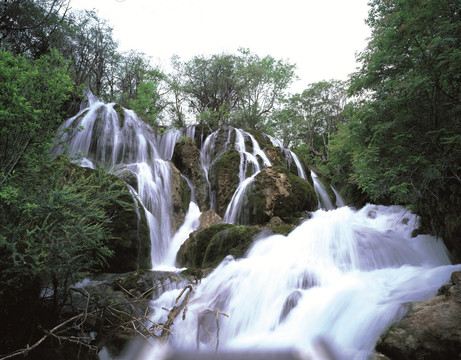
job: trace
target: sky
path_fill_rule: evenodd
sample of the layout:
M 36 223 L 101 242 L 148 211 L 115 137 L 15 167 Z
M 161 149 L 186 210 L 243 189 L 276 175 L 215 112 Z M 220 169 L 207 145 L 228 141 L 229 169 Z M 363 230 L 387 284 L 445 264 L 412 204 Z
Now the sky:
M 308 84 L 319 81 L 333 79 L 345 80 L 360 65 L 356 63 L 356 53 L 361 52 L 366 46 L 370 31 L 364 21 L 368 12 L 367 0 L 167 0 L 71 0 L 71 8 L 76 9 L 96 9 L 100 18 L 106 19 L 113 28 L 114 37 L 119 43 L 120 50 L 139 50 L 152 57 L 153 64 L 167 70 L 172 56 L 177 55 L 185 62 L 195 56 L 228 53 L 237 53 L 237 48 L 246 48 L 262 57 L 269 55 L 278 60 L 282 59 L 297 65 L 296 73 L 300 79 L 293 84 L 294 92 L 299 92 L 306 88 Z

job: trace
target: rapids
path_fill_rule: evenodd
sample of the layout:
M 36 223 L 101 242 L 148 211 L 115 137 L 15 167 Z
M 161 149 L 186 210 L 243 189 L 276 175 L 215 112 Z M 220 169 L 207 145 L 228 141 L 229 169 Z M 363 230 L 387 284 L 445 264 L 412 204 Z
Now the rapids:
M 418 218 L 397 205 L 391 207 L 368 205 L 360 210 L 343 207 L 329 211 L 319 210 L 287 236 L 275 235 L 261 239 L 255 243 L 244 259 L 235 260 L 229 257 L 197 287 L 191 300 L 185 321 L 176 320 L 170 346 L 177 348 L 195 349 L 197 345 L 197 318 L 209 308 L 228 314 L 219 318 L 219 345 L 221 350 L 266 350 L 296 349 L 314 359 L 320 358 L 315 346 L 321 341 L 326 342 L 336 359 L 367 359 L 380 335 L 392 323 L 400 319 L 405 314 L 405 303 L 426 300 L 436 294 L 439 287 L 448 281 L 452 272 L 461 269 L 461 265 L 451 265 L 446 249 L 441 241 L 426 235 L 410 237 Z M 151 304 L 157 313 L 152 320 L 159 322 L 164 321 L 165 313 L 158 309 L 172 307 L 180 289 L 165 293 Z M 200 334 L 199 349 L 209 350 L 216 346 L 216 319 L 211 315 L 205 322 L 214 337 L 214 345 L 204 331 Z M 143 356 L 153 359 L 148 352 Z

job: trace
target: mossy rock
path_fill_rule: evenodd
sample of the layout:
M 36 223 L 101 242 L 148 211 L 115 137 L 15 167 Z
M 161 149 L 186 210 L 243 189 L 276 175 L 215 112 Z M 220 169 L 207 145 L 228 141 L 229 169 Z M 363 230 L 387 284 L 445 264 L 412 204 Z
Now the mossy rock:
M 217 224 L 209 227 L 201 231 L 197 232 L 191 236 L 187 251 L 187 256 L 189 261 L 190 267 L 201 267 L 203 262 L 206 251 L 209 244 L 214 235 L 220 232 L 233 226 L 234 225 L 228 224 Z
M 200 161 L 200 151 L 197 146 L 195 141 L 191 138 L 182 138 L 175 146 L 172 158 L 172 161 L 178 170 L 191 181 L 195 188 L 195 194 L 197 203 L 201 209 L 205 209 L 209 204 L 207 184 L 202 169 Z M 190 190 L 187 181 L 185 185 L 190 199 Z M 186 210 L 189 203 L 187 201 Z M 183 189 L 180 191 L 184 194 Z
M 286 164 L 285 158 L 280 148 L 275 146 L 271 143 L 267 143 L 266 147 L 264 149 L 267 156 L 271 162 L 272 166 L 285 166 Z
M 240 258 L 244 256 L 254 240 L 255 236 L 261 232 L 260 228 L 248 226 L 233 226 L 216 233 L 211 239 L 207 247 L 202 264 L 202 268 L 215 267 L 227 256 L 231 255 L 235 258 Z
M 116 103 L 117 104 L 114 104 L 113 108 L 117 114 L 120 128 L 123 128 L 125 121 L 125 115 L 123 107 L 120 104 Z
M 284 225 L 279 225 L 271 227 L 270 230 L 276 234 L 280 234 L 286 236 L 297 226 L 290 224 L 282 224 Z
M 231 255 L 237 258 L 243 257 L 253 242 L 256 236 L 262 231 L 260 228 L 252 226 L 238 226 L 230 224 L 217 224 L 195 233 L 188 239 L 188 244 L 186 254 L 187 259 L 185 261 L 190 267 L 186 274 L 196 275 L 200 272 L 196 269 L 215 268 L 226 256 Z
M 250 134 L 253 135 L 256 140 L 258 143 L 261 149 L 264 149 L 268 144 L 272 144 L 271 143 L 264 135 L 264 134 L 256 130 L 251 129 L 247 129 L 249 130 L 245 130 Z
M 263 169 L 255 178 L 255 180 L 248 190 L 247 198 L 248 198 L 247 206 L 249 219 L 249 224 L 260 224 L 268 222 L 272 217 L 277 216 L 287 222 L 293 223 L 295 218 L 299 218 L 302 211 L 312 211 L 317 209 L 318 200 L 314 190 L 309 182 L 295 175 L 285 168 L 280 166 Z
M 222 218 L 231 199 L 239 184 L 239 176 L 240 156 L 237 150 L 231 149 L 220 156 L 211 167 L 210 172 L 211 190 L 216 193 L 217 207 L 217 212 Z

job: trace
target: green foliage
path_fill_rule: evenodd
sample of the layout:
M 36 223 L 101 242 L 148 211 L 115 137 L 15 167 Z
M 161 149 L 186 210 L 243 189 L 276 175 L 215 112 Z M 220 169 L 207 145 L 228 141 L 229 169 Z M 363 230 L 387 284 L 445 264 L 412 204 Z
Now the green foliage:
M 37 324 L 50 327 L 69 295 L 69 286 L 82 279 L 86 274 L 103 269 L 113 252 L 107 247 L 114 235 L 111 231 L 111 219 L 117 215 L 113 210 L 134 205 L 126 202 L 126 189 L 122 183 L 113 181 L 113 176 L 101 171 L 80 168 L 64 159 L 51 163 L 45 162 L 39 166 L 32 163 L 22 166 L 0 186 L 0 285 L 0 301 L 2 305 L 0 312 L 4 326 L 15 330 L 17 346 L 24 346 L 23 342 L 41 334 L 34 334 Z M 1 336 L 0 345 L 4 346 Z M 26 322 L 32 326 L 25 326 Z
M 239 55 L 224 54 L 207 57 L 197 56 L 187 62 L 182 63 L 175 58 L 174 66 L 178 75 L 174 79 L 183 78 L 174 82 L 175 88 L 181 91 L 200 124 L 206 124 L 213 128 L 226 125 L 252 129 L 266 129 L 266 122 L 283 97 L 285 91 L 294 78 L 294 70 L 295 66 L 281 60 L 276 60 L 270 56 L 262 58 L 246 49 L 239 49 Z M 179 111 L 179 103 L 175 108 Z M 176 94 L 176 102 L 179 98 Z
M 20 160 L 30 147 L 44 149 L 52 138 L 55 130 L 62 120 L 62 106 L 67 99 L 72 88 L 72 84 L 66 73 L 66 69 L 62 59 L 58 53 L 53 51 L 48 55 L 44 55 L 33 61 L 21 56 L 15 56 L 9 52 L 0 51 L 0 121 L 1 125 L 0 130 L 0 184 L 14 170 Z
M 422 224 L 426 229 L 444 236 L 448 242 L 457 236 L 454 229 L 459 229 L 460 220 L 458 216 L 459 201 L 455 195 L 461 184 L 461 124 L 459 120 L 461 116 L 461 19 L 459 15 L 459 0 L 436 0 L 390 1 L 376 0 L 370 3 L 371 8 L 367 22 L 373 30 L 369 46 L 359 57 L 362 67 L 352 78 L 350 91 L 352 95 L 366 97 L 366 101 L 351 110 L 351 121 L 339 130 L 331 144 L 331 169 L 335 176 L 349 175 L 349 179 L 354 182 L 375 201 L 411 205 L 422 217 Z

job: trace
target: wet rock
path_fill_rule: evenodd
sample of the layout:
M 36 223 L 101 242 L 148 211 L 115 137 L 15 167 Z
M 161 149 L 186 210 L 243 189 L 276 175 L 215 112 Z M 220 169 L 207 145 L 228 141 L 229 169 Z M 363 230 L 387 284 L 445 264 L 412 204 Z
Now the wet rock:
M 175 164 L 176 168 L 194 184 L 197 203 L 201 209 L 205 209 L 208 204 L 208 194 L 206 181 L 202 169 L 200 161 L 200 151 L 196 144 L 195 140 L 190 138 L 186 138 L 175 145 L 172 161 Z
M 240 156 L 237 150 L 231 149 L 223 154 L 215 161 L 211 167 L 209 176 L 212 190 L 216 195 L 217 207 L 217 214 L 223 218 L 227 207 L 230 202 L 233 195 L 239 184 L 239 178 Z
M 314 211 L 317 207 L 317 199 L 314 189 L 308 182 L 289 172 L 286 168 L 280 167 L 270 167 L 262 170 L 255 178 L 255 180 L 248 192 L 248 224 L 262 224 L 267 222 L 275 216 L 280 217 L 284 222 L 293 223 L 295 218 L 297 222 L 302 211 Z
M 191 196 L 190 190 L 186 180 L 182 178 L 179 170 L 171 163 L 171 193 L 173 210 L 172 219 L 172 223 L 173 231 L 177 231 L 184 221 L 188 208 Z
M 457 272 L 452 275 L 453 284 L 441 294 L 423 303 L 410 303 L 410 311 L 402 321 L 392 326 L 381 338 L 376 347 L 377 351 L 387 356 L 391 359 L 400 359 L 404 360 L 411 359 L 461 359 L 461 287 L 459 283 L 461 276 L 461 272 Z
M 194 232 L 183 244 L 178 252 L 177 259 L 177 265 L 184 267 L 207 268 L 215 268 L 226 256 L 231 255 L 235 258 L 243 257 L 257 236 L 261 233 L 261 229 L 253 226 L 237 226 L 229 224 L 216 224 L 200 231 Z

